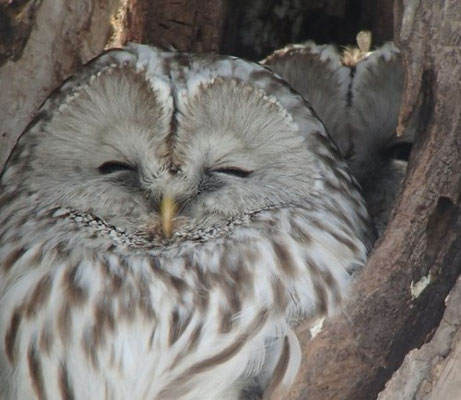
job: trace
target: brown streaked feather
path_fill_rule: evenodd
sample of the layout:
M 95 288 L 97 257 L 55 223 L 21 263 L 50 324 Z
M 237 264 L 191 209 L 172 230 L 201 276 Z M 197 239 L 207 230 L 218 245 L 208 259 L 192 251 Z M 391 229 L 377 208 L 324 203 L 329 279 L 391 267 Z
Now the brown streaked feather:
M 231 331 L 233 323 L 233 313 L 229 310 L 225 310 L 221 309 L 220 312 L 220 321 L 219 328 L 218 332 L 222 334 L 228 333 Z
M 171 315 L 170 319 L 169 330 L 169 338 L 168 343 L 170 347 L 180 338 L 186 329 L 190 322 L 192 318 L 193 314 L 192 312 L 188 313 L 184 319 L 180 317 L 178 309 L 174 309 Z
M 277 313 L 284 313 L 288 304 L 288 299 L 286 295 L 286 290 L 282 282 L 279 277 L 275 277 L 272 282 L 272 287 L 274 302 L 274 312 Z
M 16 340 L 20 325 L 22 317 L 22 312 L 21 308 L 16 308 L 11 318 L 9 326 L 5 336 L 5 348 L 8 359 L 13 366 L 16 360 Z
M 111 301 L 110 301 L 104 297 L 97 302 L 94 308 L 94 312 L 95 320 L 93 326 L 92 332 L 93 338 L 93 343 L 97 346 L 103 346 L 107 343 L 105 339 L 107 334 L 114 331 L 116 327 L 116 321 L 113 310 Z
M 278 261 L 278 265 L 283 272 L 288 276 L 292 277 L 296 275 L 296 265 L 294 260 L 292 256 L 286 247 L 278 240 L 272 240 L 272 246 Z
M 62 400 L 74 400 L 75 398 L 73 388 L 71 384 L 70 379 L 67 368 L 67 365 L 63 362 L 60 366 L 59 370 L 58 383 L 59 388 L 62 398 Z
M 237 354 L 240 349 L 252 338 L 256 335 L 263 326 L 269 315 L 269 310 L 261 310 L 244 333 L 240 335 L 229 345 L 220 352 L 191 366 L 187 371 L 176 378 L 163 389 L 160 395 L 160 398 L 176 398 L 172 396 L 180 392 L 183 393 L 192 378 L 196 375 L 211 369 L 227 361 Z M 180 358 L 176 358 L 171 367 L 172 368 L 176 365 Z
M 45 326 L 42 330 L 39 341 L 39 347 L 42 352 L 49 355 L 54 339 L 52 328 L 50 325 L 45 325 Z
M 267 318 L 268 314 L 268 310 L 262 310 L 256 317 L 246 332 L 238 336 L 236 340 L 219 353 L 194 365 L 189 369 L 188 374 L 193 375 L 200 373 L 223 363 L 231 358 L 247 343 L 249 339 L 255 336 L 262 327 Z
M 57 324 L 58 333 L 61 340 L 64 344 L 68 342 L 70 335 L 72 331 L 72 323 L 71 308 L 69 304 L 66 302 L 62 304 L 58 313 Z
M 174 369 L 183 358 L 187 355 L 193 353 L 196 349 L 202 336 L 203 322 L 199 322 L 193 330 L 190 336 L 188 341 L 187 346 L 184 351 L 180 352 L 175 358 L 171 364 L 169 369 Z
M 81 305 L 87 300 L 88 294 L 86 290 L 76 281 L 76 277 L 78 273 L 79 268 L 78 264 L 71 266 L 67 266 L 65 275 L 63 279 L 64 293 L 66 294 L 66 298 L 72 303 L 70 304 Z
M 42 306 L 48 301 L 50 295 L 52 283 L 50 273 L 42 277 L 36 285 L 25 307 L 25 313 L 27 318 L 32 317 L 39 309 Z
M 29 369 L 29 373 L 31 380 L 33 389 L 36 395 L 39 400 L 45 400 L 47 399 L 43 375 L 42 367 L 39 354 L 37 350 L 36 343 L 32 342 L 29 347 L 27 355 L 28 365 Z
M 317 306 L 317 310 L 320 315 L 325 315 L 328 310 L 328 288 L 325 284 L 323 280 L 320 272 L 320 268 L 311 260 L 306 258 L 305 263 L 309 270 L 311 275 L 314 289 Z
M 287 370 L 289 362 L 290 354 L 290 348 L 289 341 L 286 335 L 283 342 L 283 348 L 280 356 L 272 376 L 269 384 L 263 395 L 262 400 L 284 400 L 283 397 L 280 397 L 280 392 L 286 393 L 286 387 L 284 391 L 279 387 Z
M 26 249 L 22 248 L 17 248 L 10 252 L 3 263 L 2 267 L 5 272 L 11 269 L 11 268 L 22 256 L 25 253 Z

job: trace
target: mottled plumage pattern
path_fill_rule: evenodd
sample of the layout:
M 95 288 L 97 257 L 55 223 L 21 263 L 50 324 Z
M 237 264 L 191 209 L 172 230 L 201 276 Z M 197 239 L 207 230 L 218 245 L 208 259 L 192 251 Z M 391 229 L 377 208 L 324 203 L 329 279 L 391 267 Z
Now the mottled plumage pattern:
M 299 345 L 291 327 L 299 320 L 330 313 L 345 297 L 352 272 L 363 266 L 372 240 L 367 212 L 355 182 L 321 124 L 305 101 L 278 78 L 261 66 L 230 57 L 168 53 L 139 44 L 111 51 L 92 61 L 51 96 L 20 140 L 7 165 L 0 186 L 0 398 L 11 400 L 46 399 L 240 399 L 253 387 L 268 399 L 283 399 L 295 377 L 300 361 Z M 165 195 L 178 205 L 171 236 L 163 235 L 159 208 Z
M 309 101 L 337 144 L 342 154 L 350 164 L 353 173 L 361 186 L 371 214 L 380 233 L 384 230 L 406 170 L 406 158 L 415 134 L 415 124 L 411 123 L 402 137 L 396 137 L 396 131 L 403 87 L 404 74 L 399 51 L 391 44 L 387 44 L 372 52 L 365 53 L 358 49 L 347 49 L 343 55 L 332 45 L 319 45 L 309 42 L 302 45 L 293 45 L 277 51 L 262 62 L 286 80 Z

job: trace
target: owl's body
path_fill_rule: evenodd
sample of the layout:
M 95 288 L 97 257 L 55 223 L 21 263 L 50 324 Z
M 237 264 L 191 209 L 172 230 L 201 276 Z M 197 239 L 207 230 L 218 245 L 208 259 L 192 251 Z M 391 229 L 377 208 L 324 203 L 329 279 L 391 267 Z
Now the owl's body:
M 295 321 L 329 313 L 345 296 L 351 273 L 364 265 L 371 238 L 367 212 L 353 179 L 328 138 L 323 126 L 300 96 L 262 67 L 234 58 L 167 53 L 145 46 L 134 45 L 102 55 L 67 82 L 45 103 L 37 120 L 22 136 L 2 175 L 0 191 L 0 398 L 11 400 L 46 399 L 239 399 L 245 386 L 258 384 L 267 399 L 283 398 L 296 375 L 300 360 L 299 346 L 291 327 Z M 162 231 L 160 205 L 165 197 L 173 198 L 178 208 L 171 238 Z
M 289 46 L 276 52 L 262 62 L 288 82 L 310 102 L 318 116 L 322 119 L 344 158 L 348 161 L 354 176 L 360 184 L 370 212 L 380 233 L 384 230 L 405 174 L 409 149 L 415 137 L 415 123 L 410 123 L 403 136 L 398 137 L 396 133 L 404 80 L 403 67 L 399 50 L 390 42 L 372 52 L 362 51 L 357 48 L 347 49 L 342 55 L 333 45 L 316 45 L 312 41 L 305 44 Z

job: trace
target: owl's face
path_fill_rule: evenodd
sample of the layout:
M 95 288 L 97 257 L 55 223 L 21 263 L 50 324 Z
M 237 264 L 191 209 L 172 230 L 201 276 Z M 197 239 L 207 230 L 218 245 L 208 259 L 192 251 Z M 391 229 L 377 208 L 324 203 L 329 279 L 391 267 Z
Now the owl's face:
M 171 78 L 165 80 L 165 73 L 157 75 L 128 63 L 107 68 L 89 78 L 79 77 L 80 81 L 69 90 L 58 111 L 40 121 L 22 140 L 30 141 L 29 172 L 24 183 L 32 192 L 38 193 L 38 201 L 45 205 L 61 206 L 91 213 L 129 231 L 158 226 L 160 204 L 163 197 L 170 196 L 177 204 L 179 221 L 193 221 L 194 226 L 217 224 L 237 215 L 284 204 L 302 203 L 314 192 L 315 182 L 319 177 L 312 152 L 292 117 L 266 91 L 239 77 L 219 77 L 219 71 L 196 80 L 196 70 L 207 69 L 203 60 L 195 65 L 163 65 Z M 277 81 L 268 72 L 262 71 L 269 80 Z M 188 75 L 194 75 L 193 83 Z

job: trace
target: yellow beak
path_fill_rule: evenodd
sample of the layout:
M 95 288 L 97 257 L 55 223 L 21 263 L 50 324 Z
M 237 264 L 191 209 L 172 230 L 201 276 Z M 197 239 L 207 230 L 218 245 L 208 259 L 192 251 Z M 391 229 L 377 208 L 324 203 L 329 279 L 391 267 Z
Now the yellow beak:
M 172 198 L 168 196 L 164 196 L 161 203 L 160 210 L 160 214 L 163 232 L 166 238 L 170 238 L 172 234 L 173 230 L 173 220 L 176 215 L 177 211 L 177 207 L 175 202 Z

